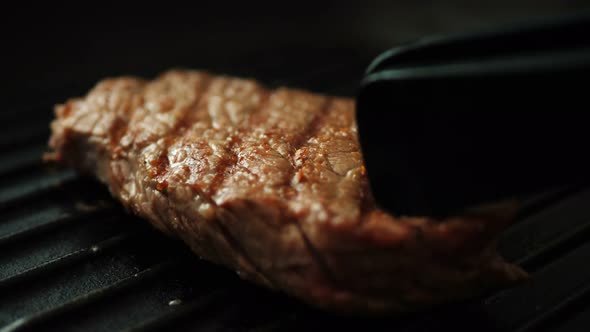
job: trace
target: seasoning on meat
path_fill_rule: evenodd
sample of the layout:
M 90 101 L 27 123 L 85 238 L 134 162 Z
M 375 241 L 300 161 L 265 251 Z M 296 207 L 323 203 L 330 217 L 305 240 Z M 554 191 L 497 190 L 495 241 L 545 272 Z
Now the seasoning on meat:
M 254 81 L 191 71 L 169 71 L 151 82 L 128 77 L 103 80 L 83 98 L 74 99 L 56 107 L 56 118 L 51 125 L 53 133 L 49 144 L 54 151 L 50 158 L 96 176 L 109 187 L 111 193 L 129 210 L 146 219 L 163 232 L 179 237 L 201 257 L 236 270 L 244 278 L 290 294 L 316 306 L 334 311 L 361 313 L 402 313 L 455 299 L 467 297 L 526 278 L 526 272 L 504 261 L 495 251 L 495 238 L 509 224 L 506 219 L 459 217 L 438 221 L 425 218 L 394 217 L 376 207 L 371 196 L 357 136 L 353 99 L 319 95 L 293 89 L 268 90 Z

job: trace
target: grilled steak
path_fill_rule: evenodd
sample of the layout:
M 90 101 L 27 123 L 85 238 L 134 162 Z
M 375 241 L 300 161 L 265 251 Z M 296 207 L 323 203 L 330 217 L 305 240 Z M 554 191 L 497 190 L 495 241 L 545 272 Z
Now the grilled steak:
M 495 250 L 495 237 L 509 222 L 501 218 L 458 217 L 438 221 L 425 218 L 394 217 L 376 207 L 370 193 L 357 137 L 353 100 L 312 94 L 304 91 L 283 88 L 270 91 L 253 81 L 190 71 L 169 71 L 151 82 L 129 77 L 103 80 L 84 97 L 57 106 L 50 146 L 54 151 L 50 158 L 97 176 L 126 208 L 146 219 L 163 232 L 179 237 L 200 256 L 238 271 L 243 278 L 283 291 L 314 305 L 334 311 L 362 313 L 400 313 L 455 299 L 463 298 L 525 278 L 525 271 L 504 261 Z

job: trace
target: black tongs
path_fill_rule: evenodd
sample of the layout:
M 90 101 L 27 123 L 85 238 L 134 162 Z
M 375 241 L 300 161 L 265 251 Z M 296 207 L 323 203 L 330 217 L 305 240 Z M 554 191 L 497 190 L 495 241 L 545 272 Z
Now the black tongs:
M 362 82 L 357 101 L 357 116 L 360 139 L 372 190 L 379 205 L 397 215 L 423 215 L 441 217 L 459 213 L 474 207 L 585 182 L 590 174 L 590 15 L 468 35 L 431 38 L 384 52 L 370 65 Z

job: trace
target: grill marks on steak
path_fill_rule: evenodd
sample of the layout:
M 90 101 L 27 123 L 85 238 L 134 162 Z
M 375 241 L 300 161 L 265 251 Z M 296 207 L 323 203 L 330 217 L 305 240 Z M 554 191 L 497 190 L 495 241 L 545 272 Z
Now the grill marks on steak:
M 376 208 L 370 193 L 357 137 L 353 100 L 323 96 L 292 89 L 267 90 L 255 82 L 188 71 L 171 71 L 150 82 L 129 78 L 112 79 L 101 82 L 83 99 L 75 99 L 57 108 L 50 145 L 55 151 L 53 158 L 98 176 L 124 205 L 166 233 L 178 236 L 202 257 L 238 270 L 243 277 L 286 292 L 319 306 L 341 311 L 374 312 L 402 312 L 478 293 L 485 289 L 524 278 L 524 271 L 507 263 L 494 250 L 494 238 L 506 225 L 507 221 L 461 217 L 438 222 L 424 218 L 395 218 Z
M 148 161 L 156 184 L 155 195 L 174 195 L 173 202 L 181 202 L 184 206 L 184 211 L 177 217 L 184 227 L 183 234 L 195 233 L 206 236 L 206 240 L 192 239 L 187 240 L 195 250 L 207 256 L 216 255 L 218 261 L 238 265 L 267 282 L 246 252 L 222 224 L 216 220 L 214 208 L 216 204 L 210 198 L 224 178 L 225 171 L 237 158 L 230 152 L 237 141 L 232 133 L 228 128 L 247 116 L 253 105 L 250 100 L 252 87 L 243 88 L 234 82 L 225 78 L 214 79 L 204 77 L 199 80 L 179 83 L 164 81 L 164 92 L 156 88 L 155 98 L 161 98 L 170 84 L 186 84 L 188 103 L 179 105 L 183 113 L 179 116 L 175 114 L 161 116 L 162 112 L 155 112 L 156 120 L 168 123 L 170 127 L 184 127 L 183 135 L 173 134 L 167 135 L 159 129 L 156 142 L 152 144 L 154 151 L 147 147 L 140 158 L 147 160 L 152 157 L 157 160 L 155 163 Z M 232 106 L 233 113 L 226 113 L 222 111 L 225 102 Z M 207 243 L 212 241 L 219 243 L 216 247 L 206 248 Z M 225 252 L 232 252 L 235 257 L 222 257 Z M 160 221 L 166 227 L 166 211 Z M 184 184 L 188 184 L 192 190 L 180 189 Z M 202 223 L 211 223 L 210 227 L 200 227 Z M 198 84 L 207 79 L 209 84 Z M 161 160 L 166 160 L 163 168 Z M 174 189 L 164 191 L 169 186 Z M 176 75 L 171 75 L 173 81 Z M 162 210 L 169 211 L 170 207 Z M 195 223 L 191 218 L 200 222 Z

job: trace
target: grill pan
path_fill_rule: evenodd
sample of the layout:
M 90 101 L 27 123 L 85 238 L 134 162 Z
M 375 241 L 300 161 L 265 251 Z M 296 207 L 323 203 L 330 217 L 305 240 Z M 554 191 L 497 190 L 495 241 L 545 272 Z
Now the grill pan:
M 53 103 L 44 103 L 2 113 L 0 117 L 0 312 L 0 331 L 111 331 L 198 330 L 247 331 L 322 330 L 331 329 L 354 330 L 437 331 L 444 330 L 511 331 L 583 331 L 590 325 L 590 272 L 590 188 L 531 197 L 527 214 L 504 234 L 499 244 L 501 252 L 509 259 L 520 263 L 533 275 L 531 281 L 468 301 L 433 308 L 428 311 L 399 318 L 371 318 L 340 316 L 318 311 L 289 298 L 243 281 L 234 273 L 201 260 L 179 243 L 153 230 L 147 223 L 125 213 L 101 184 L 70 171 L 42 164 L 40 157 L 45 148 Z M 229 74 L 245 74 L 258 78 L 271 85 L 286 84 L 328 93 L 354 95 L 359 76 L 369 59 L 352 56 L 337 63 L 319 61 L 305 72 L 296 67 L 280 73 L 283 62 L 265 63 L 250 73 L 235 71 Z

